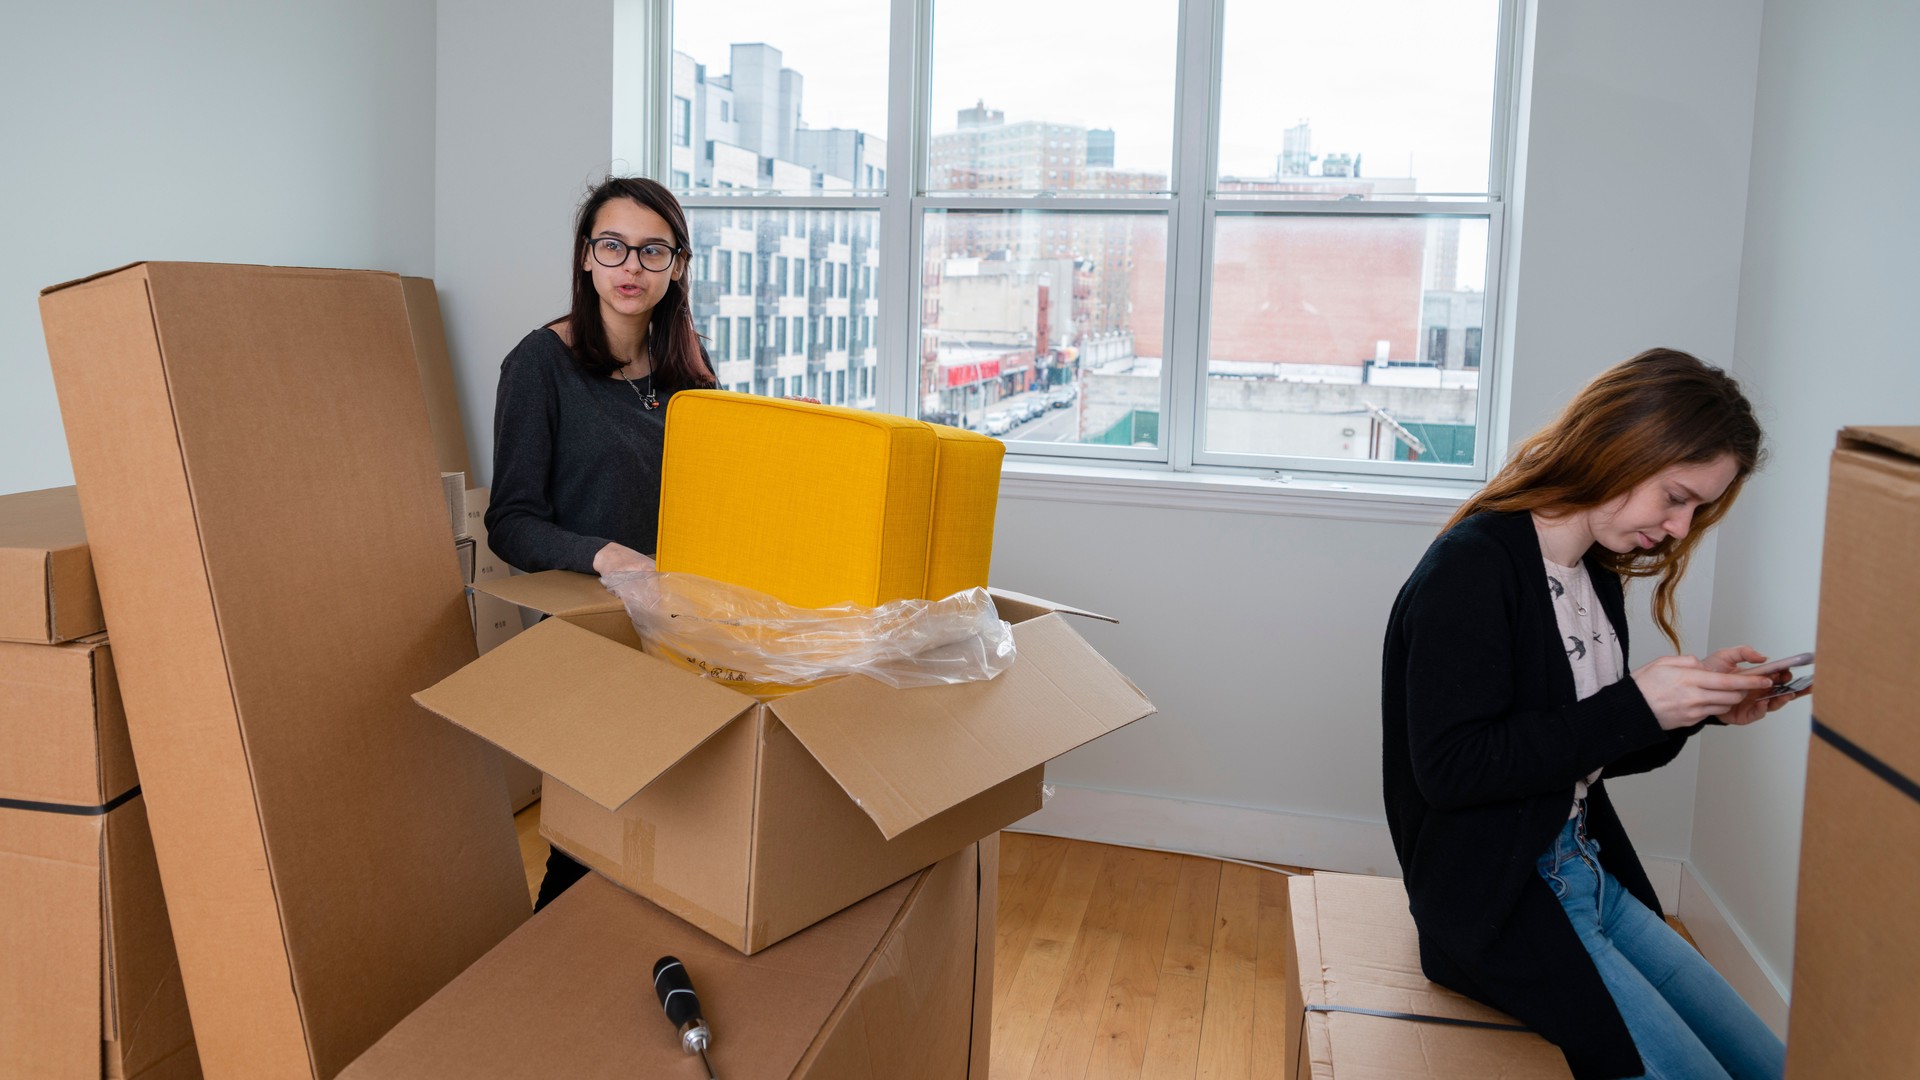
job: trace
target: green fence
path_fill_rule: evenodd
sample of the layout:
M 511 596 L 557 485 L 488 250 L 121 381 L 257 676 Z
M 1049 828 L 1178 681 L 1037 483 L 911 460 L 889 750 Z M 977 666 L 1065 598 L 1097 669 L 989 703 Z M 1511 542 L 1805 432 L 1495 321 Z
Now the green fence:
M 1158 445 L 1158 424 L 1159 416 L 1157 411 L 1130 410 L 1104 432 L 1088 440 L 1090 444 L 1125 446 L 1140 444 Z

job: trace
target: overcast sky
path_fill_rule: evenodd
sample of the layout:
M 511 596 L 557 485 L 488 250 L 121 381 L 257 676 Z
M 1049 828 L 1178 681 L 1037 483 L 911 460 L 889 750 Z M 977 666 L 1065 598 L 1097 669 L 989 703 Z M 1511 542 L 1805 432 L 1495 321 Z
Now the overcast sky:
M 1226 175 L 1271 176 L 1284 130 L 1303 119 L 1311 121 L 1314 153 L 1360 153 L 1368 176 L 1415 176 L 1422 192 L 1485 191 L 1498 0 L 1226 0 L 1222 73 L 1221 168 Z M 1172 0 L 936 0 L 931 105 L 933 132 L 953 130 L 956 112 L 980 99 L 1012 120 L 1044 120 L 1115 129 L 1118 166 L 1165 172 L 1171 164 L 1178 5 Z M 885 136 L 888 0 L 688 0 L 675 6 L 675 47 L 708 65 L 710 75 L 725 74 L 730 43 L 761 41 L 783 50 L 783 63 L 804 76 L 802 116 L 809 127 L 854 127 Z

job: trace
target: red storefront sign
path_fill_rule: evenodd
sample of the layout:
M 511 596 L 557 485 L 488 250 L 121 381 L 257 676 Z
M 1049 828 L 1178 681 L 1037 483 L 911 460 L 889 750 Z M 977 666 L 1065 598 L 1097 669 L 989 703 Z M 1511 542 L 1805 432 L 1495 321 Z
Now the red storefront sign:
M 1000 359 L 996 359 L 952 365 L 943 368 L 945 375 L 945 386 L 951 388 L 969 385 L 997 378 L 1000 373 Z

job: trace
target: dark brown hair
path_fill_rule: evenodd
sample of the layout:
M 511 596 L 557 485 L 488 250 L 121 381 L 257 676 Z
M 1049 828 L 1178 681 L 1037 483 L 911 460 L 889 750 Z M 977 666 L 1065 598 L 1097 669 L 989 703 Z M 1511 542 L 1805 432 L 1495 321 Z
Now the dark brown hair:
M 676 258 L 684 264 L 680 279 L 670 281 L 664 296 L 651 311 L 646 339 L 654 384 L 660 391 L 712 387 L 716 384 L 693 320 L 685 262 L 691 255 L 690 235 L 684 211 L 668 189 L 649 178 L 609 177 L 589 193 L 576 214 L 571 266 L 572 277 L 571 308 L 568 317 L 572 354 L 582 366 L 595 375 L 612 375 L 623 363 L 611 353 L 591 270 L 584 268 L 591 231 L 600 208 L 613 199 L 627 198 L 659 214 L 671 229 Z
M 1549 517 L 1607 504 L 1671 465 L 1709 463 L 1726 454 L 1736 462 L 1736 475 L 1722 496 L 1697 508 L 1685 538 L 1665 537 L 1650 550 L 1620 554 L 1596 545 L 1595 559 L 1625 578 L 1658 577 L 1652 607 L 1656 624 L 1678 650 L 1674 594 L 1698 541 L 1729 511 L 1747 478 L 1764 460 L 1763 433 L 1751 406 L 1732 377 L 1684 352 L 1656 347 L 1607 370 L 1585 387 L 1553 422 L 1523 442 L 1500 472 L 1453 515 L 1446 529 L 1480 511 L 1537 511 Z

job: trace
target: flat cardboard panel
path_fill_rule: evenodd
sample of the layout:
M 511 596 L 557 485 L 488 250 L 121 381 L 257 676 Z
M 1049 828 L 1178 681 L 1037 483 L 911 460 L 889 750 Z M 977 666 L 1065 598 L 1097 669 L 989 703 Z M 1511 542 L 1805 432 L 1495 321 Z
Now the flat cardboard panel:
M 1797 913 L 1792 1005 L 1789 1022 L 1787 1075 L 1794 1080 L 1908 1076 L 1920 1058 L 1920 938 L 1913 933 L 1916 894 L 1920 894 L 1920 870 L 1909 855 L 1920 848 L 1920 803 L 1816 737 L 1810 746 Z
M 1815 706 L 1823 722 L 1910 777 L 1920 777 L 1920 726 L 1913 723 L 1915 693 L 1920 690 L 1912 655 L 1920 637 L 1920 608 L 1913 556 L 1920 551 L 1920 459 L 1846 436 L 1832 456 L 1821 577 Z
M 1322 872 L 1288 882 L 1301 1004 L 1378 1010 L 1497 1023 L 1514 1023 L 1511 1017 L 1427 981 L 1420 970 L 1416 934 L 1401 881 L 1395 879 Z M 1532 1033 L 1466 1028 L 1337 1012 L 1306 1013 L 1293 1073 L 1322 1080 L 1379 1080 L 1426 1077 L 1450 1080 L 1564 1080 L 1571 1075 L 1559 1049 Z
M 1056 615 L 1026 621 L 1014 629 L 1019 658 L 1009 670 L 989 681 L 899 690 L 860 678 L 841 679 L 779 701 L 771 707 L 890 839 L 979 792 L 1156 711 L 1153 705 Z
M 76 490 L 71 486 L 0 496 L 0 640 L 51 644 L 101 632 L 104 623 Z
M 525 575 L 517 575 L 487 583 L 476 582 L 476 590 L 512 603 L 544 614 L 563 615 L 592 612 L 623 612 L 621 602 L 601 585 L 595 576 L 556 570 Z
M 687 756 L 681 765 L 614 812 L 554 781 L 546 782 L 541 815 L 542 832 L 551 842 L 591 868 L 741 951 L 747 951 L 748 875 L 756 807 L 754 792 L 759 769 L 761 730 L 768 720 L 757 710 L 730 724 Z
M 511 639 L 471 664 L 414 697 L 424 707 L 507 750 L 611 811 L 618 808 L 753 703 L 702 679 L 666 679 L 653 669 L 672 671 L 665 664 L 560 619 L 550 619 Z
M 137 784 L 123 708 L 104 634 L 54 646 L 0 643 L 0 797 L 81 806 L 101 806 Z
M 442 472 L 471 473 L 457 390 L 447 347 L 439 303 L 433 280 L 420 277 L 403 277 L 401 281 L 413 352 L 423 389 L 438 468 Z
M 975 926 L 974 906 L 958 902 L 956 882 L 973 883 L 974 856 L 970 850 L 861 902 L 756 957 L 744 957 L 651 904 L 592 877 L 582 880 L 390 1033 L 344 1072 L 340 1080 L 512 1080 L 547 1076 L 572 1078 L 691 1077 L 698 1067 L 681 1052 L 650 988 L 651 966 L 660 955 L 677 955 L 688 968 L 714 1035 L 711 1063 L 722 1078 L 792 1077 L 804 1056 L 817 1061 L 846 1026 L 848 1036 L 893 1041 L 890 1031 L 857 1032 L 848 1027 L 858 1018 L 887 1015 L 916 1033 L 943 1027 L 894 1010 L 884 998 L 896 996 L 947 1009 L 944 976 L 951 967 L 936 945 L 954 925 Z M 921 1060 L 893 1077 L 947 1076 L 923 1071 L 945 1043 L 924 1047 Z M 800 1075 L 827 1080 L 818 1070 Z
M 989 988 L 993 986 L 996 942 L 998 885 L 1000 878 L 1000 833 L 996 832 L 978 842 L 978 864 L 979 902 L 975 943 L 975 988 Z M 972 1005 L 972 1032 L 968 1080 L 989 1080 L 991 1056 L 992 1003 L 991 994 L 976 993 Z
M 44 292 L 41 309 L 103 599 L 114 623 L 116 657 L 186 983 L 209 1073 L 253 1077 L 328 1076 L 526 917 L 526 890 L 496 757 L 475 741 L 420 714 L 407 695 L 473 659 L 472 634 L 448 536 L 398 278 L 386 274 L 149 263 Z

